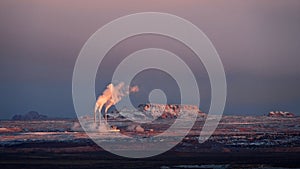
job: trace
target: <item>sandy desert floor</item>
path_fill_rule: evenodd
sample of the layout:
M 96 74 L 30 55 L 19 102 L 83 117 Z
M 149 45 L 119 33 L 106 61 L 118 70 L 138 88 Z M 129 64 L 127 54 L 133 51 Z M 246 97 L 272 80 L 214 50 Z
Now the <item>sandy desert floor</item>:
M 197 141 L 199 128 L 203 124 L 201 119 L 196 123 L 190 133 L 176 146 L 164 153 L 154 157 L 139 159 L 133 159 L 120 157 L 105 151 L 94 143 L 80 128 L 79 123 L 75 120 L 22 121 L 0 121 L 0 164 L 1 168 L 295 168 L 300 167 L 300 118 L 272 118 L 264 116 L 260 118 L 254 117 L 228 116 L 224 116 L 212 137 L 204 143 L 200 144 Z M 163 128 L 156 125 L 142 126 L 145 130 L 144 134 L 126 130 L 126 122 L 123 121 L 120 132 L 127 135 L 134 135 L 137 137 L 142 137 L 154 135 L 160 132 L 159 129 Z

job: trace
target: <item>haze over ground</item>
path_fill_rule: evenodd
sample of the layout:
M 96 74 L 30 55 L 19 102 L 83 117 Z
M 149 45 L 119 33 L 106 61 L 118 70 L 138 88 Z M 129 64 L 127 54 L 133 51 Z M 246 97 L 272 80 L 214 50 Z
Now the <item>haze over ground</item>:
M 137 0 L 127 0 L 119 2 L 103 1 L 27 1 L 1 0 L 0 5 L 0 94 L 0 119 L 10 118 L 15 114 L 21 114 L 33 110 L 49 116 L 62 117 L 76 117 L 72 101 L 72 74 L 75 62 L 81 48 L 89 37 L 102 26 L 116 18 L 133 13 L 154 11 L 175 14 L 190 21 L 201 29 L 213 43 L 219 54 L 224 66 L 227 78 L 228 92 L 225 114 L 252 115 L 262 115 L 272 110 L 280 110 L 293 112 L 300 116 L 300 75 L 300 1 L 296 0 L 268 0 L 242 1 L 234 0 L 213 2 L 209 1 L 183 1 L 175 0 L 142 2 Z M 201 98 L 200 109 L 208 111 L 210 99 L 208 78 L 204 68 L 200 63 L 195 63 L 191 53 L 180 43 L 168 38 L 148 35 L 143 37 L 134 37 L 119 44 L 108 54 L 104 64 L 100 65 L 96 85 L 97 96 L 105 89 L 117 60 L 134 50 L 149 47 L 159 47 L 170 50 L 185 58 L 188 63 L 194 71 L 199 72 L 196 76 L 200 86 Z M 168 79 L 165 75 L 158 74 L 157 77 L 167 79 L 164 83 L 174 88 L 172 78 Z M 142 93 L 144 87 L 140 87 Z

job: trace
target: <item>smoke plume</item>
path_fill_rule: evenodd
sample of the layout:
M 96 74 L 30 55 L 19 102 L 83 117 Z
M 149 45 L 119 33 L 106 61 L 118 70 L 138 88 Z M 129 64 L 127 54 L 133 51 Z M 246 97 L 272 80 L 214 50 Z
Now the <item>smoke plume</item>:
M 139 91 L 139 87 L 137 86 L 131 86 L 133 87 L 124 86 L 126 85 L 122 82 L 114 86 L 112 83 L 108 85 L 101 95 L 98 98 L 95 105 L 94 119 L 96 119 L 96 112 L 102 113 L 101 112 L 102 108 L 105 107 L 105 114 L 111 106 L 117 104 L 122 98 L 123 97 L 129 95 L 130 93 L 134 93 Z

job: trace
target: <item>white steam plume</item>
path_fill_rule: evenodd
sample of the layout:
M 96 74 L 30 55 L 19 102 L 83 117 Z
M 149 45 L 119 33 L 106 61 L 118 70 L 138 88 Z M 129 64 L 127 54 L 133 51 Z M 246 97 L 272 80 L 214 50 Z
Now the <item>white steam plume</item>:
M 94 123 L 96 120 L 97 112 L 99 112 L 99 121 L 101 117 L 101 111 L 103 107 L 104 105 L 105 107 L 105 119 L 107 119 L 106 114 L 109 108 L 113 105 L 117 104 L 122 98 L 123 97 L 129 95 L 130 93 L 134 93 L 139 91 L 139 90 L 138 86 L 133 86 L 131 87 L 125 86 L 124 82 L 122 82 L 115 86 L 112 83 L 107 86 L 107 87 L 102 94 L 98 98 L 95 105 L 94 116 Z

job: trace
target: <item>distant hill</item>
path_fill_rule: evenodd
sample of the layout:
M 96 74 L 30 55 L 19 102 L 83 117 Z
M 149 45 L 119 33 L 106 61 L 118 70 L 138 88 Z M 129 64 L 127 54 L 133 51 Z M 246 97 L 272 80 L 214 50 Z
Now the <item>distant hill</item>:
M 42 115 L 35 111 L 31 111 L 23 115 L 14 115 L 12 118 L 12 120 L 19 120 L 23 121 L 28 120 L 45 120 L 49 118 L 45 115 Z
M 271 117 L 287 117 L 292 118 L 290 117 L 295 117 L 295 115 L 294 114 L 290 112 L 276 111 L 273 111 L 269 112 L 268 116 Z
M 146 104 L 141 104 L 138 106 L 141 112 L 151 112 L 151 114 L 153 117 L 165 119 L 168 118 L 176 118 L 179 116 L 179 112 L 182 111 L 186 113 L 196 113 L 201 116 L 205 116 L 205 113 L 200 110 L 199 110 L 198 106 L 194 105 L 189 105 L 171 104 L 157 104 L 150 103 Z

